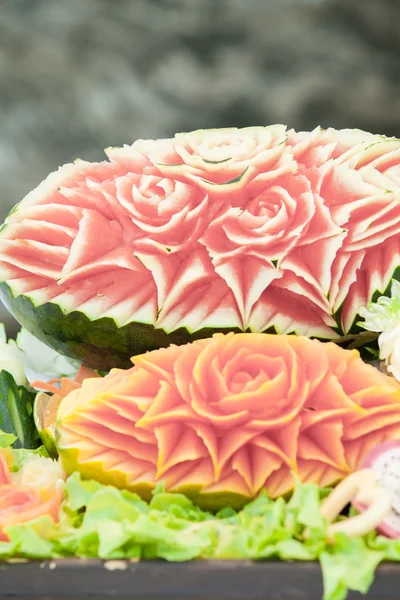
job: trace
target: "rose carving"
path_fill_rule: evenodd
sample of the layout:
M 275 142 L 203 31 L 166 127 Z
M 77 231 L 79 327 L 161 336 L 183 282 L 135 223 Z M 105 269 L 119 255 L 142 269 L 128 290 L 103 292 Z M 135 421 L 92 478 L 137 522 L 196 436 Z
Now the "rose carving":
M 278 173 L 294 170 L 295 164 L 285 151 L 286 127 L 279 125 L 269 127 L 252 127 L 241 129 L 233 128 L 195 131 L 185 134 L 176 134 L 175 139 L 158 142 L 139 140 L 132 145 L 133 150 L 142 154 L 167 176 L 194 182 L 199 186 L 215 194 L 244 190 L 246 185 L 259 175 Z
M 60 407 L 57 431 L 59 448 L 66 465 L 88 476 L 136 490 L 150 489 L 159 481 L 165 482 L 167 489 L 192 494 L 222 494 L 227 491 L 245 498 L 254 497 L 264 486 L 272 497 L 291 491 L 296 475 L 303 481 L 329 485 L 356 468 L 361 457 L 376 442 L 399 434 L 400 384 L 361 360 L 357 351 L 344 350 L 332 343 L 324 343 L 301 336 L 257 334 L 217 334 L 212 337 L 181 346 L 174 346 L 133 357 L 134 367 L 127 371 L 113 371 L 105 379 L 86 379 L 82 387 L 66 397 Z
M 342 242 L 342 231 L 333 221 L 328 211 L 323 205 L 319 196 L 313 192 L 308 179 L 302 175 L 288 175 L 278 178 L 252 195 L 243 208 L 230 208 L 211 224 L 200 241 L 204 244 L 213 260 L 216 272 L 224 278 L 234 293 L 239 306 L 245 317 L 246 326 L 252 326 L 251 311 L 260 297 L 274 282 L 283 279 L 287 288 L 291 288 L 290 278 L 293 273 L 297 274 L 295 293 L 309 299 L 311 294 L 326 321 L 330 322 L 330 308 L 326 296 L 329 286 L 329 275 L 333 253 Z M 305 266 L 304 257 L 320 253 L 319 262 Z
M 93 321 L 106 316 L 120 327 L 137 321 L 170 332 L 184 328 L 193 333 L 211 328 L 260 332 L 295 333 L 331 339 L 350 330 L 361 307 L 366 306 L 376 291 L 383 293 L 400 262 L 400 141 L 359 131 L 330 129 L 296 133 L 279 126 L 197 131 L 164 140 L 139 140 L 131 146 L 107 149 L 109 162 L 93 163 L 78 161 L 52 174 L 10 214 L 0 236 L 0 279 L 9 283 L 14 297 L 26 294 L 37 306 L 49 301 L 58 304 L 65 313 L 81 311 Z
M 336 224 L 344 230 L 343 242 L 339 248 L 331 269 L 332 276 L 329 295 L 334 313 L 342 307 L 342 325 L 345 332 L 350 329 L 360 308 L 367 305 L 370 299 L 376 291 L 384 292 L 397 265 L 398 247 L 398 235 L 400 231 L 400 141 L 356 130 L 318 130 L 309 134 L 291 134 L 290 139 L 294 153 L 302 171 L 309 176 Z M 313 147 L 314 164 L 310 163 L 309 147 Z

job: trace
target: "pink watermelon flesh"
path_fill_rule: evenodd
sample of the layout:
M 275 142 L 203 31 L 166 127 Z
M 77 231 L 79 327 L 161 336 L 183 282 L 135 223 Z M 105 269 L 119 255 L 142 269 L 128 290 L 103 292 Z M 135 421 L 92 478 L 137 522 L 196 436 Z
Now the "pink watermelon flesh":
M 376 292 L 384 293 L 400 263 L 400 141 L 355 130 L 321 130 L 296 133 L 280 126 L 198 131 L 168 140 L 140 140 L 131 145 L 107 150 L 110 162 L 92 163 L 81 161 L 60 168 L 35 189 L 9 215 L 0 234 L 0 289 L 4 303 L 26 328 L 63 352 L 83 358 L 92 367 L 128 366 L 128 356 L 171 343 L 183 343 L 221 331 L 270 331 L 330 339 L 353 328 L 360 306 L 366 306 Z

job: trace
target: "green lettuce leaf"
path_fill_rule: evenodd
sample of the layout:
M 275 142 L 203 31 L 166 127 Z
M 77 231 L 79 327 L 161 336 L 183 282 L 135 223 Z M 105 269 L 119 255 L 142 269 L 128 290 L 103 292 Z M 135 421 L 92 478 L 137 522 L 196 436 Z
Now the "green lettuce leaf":
M 328 544 L 326 533 L 327 523 L 320 516 L 319 505 L 328 492 L 312 485 L 298 485 L 289 502 L 282 498 L 272 500 L 263 492 L 239 512 L 227 507 L 214 515 L 199 508 L 184 495 L 167 493 L 162 486 L 158 486 L 150 502 L 146 503 L 136 494 L 92 481 L 83 481 L 76 472 L 65 483 L 66 498 L 60 511 L 60 522 L 55 525 L 49 517 L 43 517 L 34 522 L 8 528 L 9 542 L 0 542 L 0 560 L 14 557 L 43 558 L 75 557 L 110 559 L 152 559 L 161 558 L 168 561 L 185 561 L 195 559 L 295 560 L 300 561 L 319 560 L 322 568 L 324 587 L 324 600 L 345 600 L 349 589 L 366 593 L 372 582 L 377 565 L 384 559 L 400 560 L 400 541 L 386 539 L 373 533 L 359 539 L 350 539 L 344 534 L 337 534 L 334 544 Z
M 385 552 L 374 550 L 368 547 L 365 539 L 357 538 L 352 540 L 342 533 L 335 536 L 335 544 L 322 552 L 319 557 L 323 574 L 324 590 L 324 595 L 323 600 L 345 600 L 348 588 L 349 589 L 366 594 L 373 581 L 375 570 L 380 562 L 385 558 Z
M 15 435 L 11 433 L 7 433 L 1 430 L 0 431 L 0 448 L 8 448 L 13 445 L 16 440 L 19 439 Z
M 13 455 L 14 457 L 14 462 L 11 470 L 14 472 L 20 470 L 24 463 L 28 460 L 33 456 L 40 456 L 46 458 L 50 458 L 46 448 L 43 445 L 35 449 L 26 449 L 24 448 L 14 449 Z

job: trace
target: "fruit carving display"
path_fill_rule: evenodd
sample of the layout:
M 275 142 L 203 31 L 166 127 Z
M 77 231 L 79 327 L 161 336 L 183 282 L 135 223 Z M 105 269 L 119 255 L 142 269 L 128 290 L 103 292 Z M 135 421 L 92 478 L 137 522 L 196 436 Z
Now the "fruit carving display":
M 0 559 L 72 557 L 139 560 L 244 559 L 321 560 L 326 600 L 344 600 L 348 588 L 366 593 L 376 566 L 384 559 L 400 560 L 400 329 L 400 140 L 356 130 L 317 129 L 300 133 L 278 126 L 196 131 L 161 140 L 142 140 L 106 151 L 108 160 L 96 164 L 78 160 L 54 172 L 12 210 L 0 230 L 0 297 L 23 327 L 14 342 L 0 326 Z

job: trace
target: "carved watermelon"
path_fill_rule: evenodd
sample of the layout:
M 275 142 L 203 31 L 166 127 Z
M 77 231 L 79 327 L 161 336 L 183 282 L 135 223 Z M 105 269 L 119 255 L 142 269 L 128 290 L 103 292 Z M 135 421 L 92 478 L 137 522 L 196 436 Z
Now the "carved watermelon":
M 400 261 L 400 141 L 357 131 L 316 130 L 310 133 L 287 132 L 280 126 L 197 131 L 167 140 L 143 141 L 106 151 L 110 162 L 90 163 L 79 161 L 52 174 L 17 206 L 8 217 L 0 235 L 0 284 L 3 301 L 20 323 L 56 349 L 79 358 L 95 369 L 127 365 L 131 355 L 173 343 L 181 344 L 211 335 L 213 331 L 289 332 L 332 340 L 340 331 L 349 332 L 360 306 L 365 306 L 377 291 L 384 293 Z
M 302 336 L 243 333 L 239 334 L 215 334 L 213 338 L 158 350 L 133 358 L 135 366 L 127 371 L 115 369 L 106 377 L 84 380 L 81 388 L 71 392 L 61 402 L 57 416 L 56 439 L 63 466 L 67 473 L 80 472 L 82 476 L 135 491 L 148 500 L 157 482 L 164 481 L 167 489 L 184 493 L 202 506 L 213 509 L 229 505 L 239 507 L 265 487 L 272 498 L 291 491 L 296 476 L 302 481 L 330 485 L 357 469 L 361 460 L 369 450 L 384 440 L 400 438 L 400 384 L 361 360 L 357 351 L 345 350 L 333 343 L 325 343 Z

